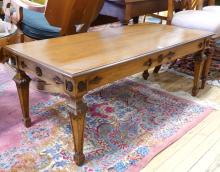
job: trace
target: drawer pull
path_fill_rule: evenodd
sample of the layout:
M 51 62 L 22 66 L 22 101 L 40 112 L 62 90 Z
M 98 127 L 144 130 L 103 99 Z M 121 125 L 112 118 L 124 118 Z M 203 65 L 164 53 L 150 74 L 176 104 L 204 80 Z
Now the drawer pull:
M 158 56 L 158 62 L 160 63 L 166 58 L 170 59 L 175 56 L 175 52 L 170 51 L 168 54 L 164 55 L 162 54 Z
M 53 80 L 56 84 L 60 85 L 58 84 L 63 84 L 64 82 L 57 76 L 53 78 Z
M 149 66 L 149 68 L 152 64 L 152 59 L 150 59 L 144 63 L 144 66 Z
M 84 81 L 80 81 L 78 84 L 78 91 L 81 92 L 88 90 L 87 89 L 87 83 Z
M 88 82 L 91 84 L 99 84 L 101 82 L 102 78 L 102 77 L 97 76 L 95 77 L 91 80 Z
M 175 56 L 175 52 L 170 51 L 167 55 L 164 56 L 164 58 L 166 58 L 170 59 Z
M 21 67 L 24 68 L 28 67 L 27 66 L 23 60 L 21 63 Z
M 198 47 L 201 48 L 203 47 L 203 42 L 202 42 L 198 44 Z
M 66 81 L 66 90 L 70 92 L 74 91 L 73 90 L 73 85 L 71 81 Z
M 37 67 L 35 68 L 36 74 L 37 76 L 41 77 L 43 74 L 41 69 L 39 68 L 41 67 Z

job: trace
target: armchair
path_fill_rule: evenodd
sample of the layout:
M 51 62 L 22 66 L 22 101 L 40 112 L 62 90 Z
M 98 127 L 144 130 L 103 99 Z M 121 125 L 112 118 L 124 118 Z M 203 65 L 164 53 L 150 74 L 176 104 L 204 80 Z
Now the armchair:
M 64 0 L 66 1 L 58 0 L 46 0 L 45 5 L 40 4 L 32 2 L 28 0 L 3 0 L 3 10 L 5 14 L 6 18 L 10 19 L 12 23 L 16 23 L 21 31 L 20 40 L 21 42 L 28 41 L 46 39 L 85 32 L 87 31 L 93 21 L 98 15 L 102 7 L 104 0 Z M 48 90 L 47 85 L 51 84 L 41 80 L 35 79 L 32 80 L 35 81 L 34 84 L 39 90 Z
M 57 0 L 49 0 L 43 5 L 32 2 L 28 0 L 3 0 L 3 9 L 6 16 L 12 16 L 12 21 L 18 24 L 20 28 L 24 35 L 33 39 L 44 39 L 73 34 L 79 33 L 87 31 L 87 30 L 92 22 L 97 16 L 103 4 L 103 0 L 68 0 L 63 1 Z

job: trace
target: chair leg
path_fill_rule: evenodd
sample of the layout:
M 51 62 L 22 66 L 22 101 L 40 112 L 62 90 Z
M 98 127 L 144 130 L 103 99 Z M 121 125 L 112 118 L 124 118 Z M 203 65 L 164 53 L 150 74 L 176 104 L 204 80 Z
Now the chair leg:
M 133 24 L 138 24 L 139 22 L 139 16 L 135 17 L 133 17 Z
M 120 23 L 123 25 L 128 25 L 130 20 L 124 19 L 125 20 L 120 20 Z

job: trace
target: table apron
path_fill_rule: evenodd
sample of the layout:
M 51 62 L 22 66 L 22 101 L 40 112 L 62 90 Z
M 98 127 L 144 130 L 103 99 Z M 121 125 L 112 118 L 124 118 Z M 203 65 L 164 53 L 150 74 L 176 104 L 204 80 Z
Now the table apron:
M 45 66 L 36 62 L 32 61 L 32 60 L 17 54 L 9 50 L 5 50 L 4 54 L 5 58 L 8 58 L 12 67 L 19 69 L 33 76 L 46 81 L 52 84 L 57 87 L 60 93 L 66 93 L 70 94 L 74 96 L 82 96 L 89 91 L 104 85 L 121 79 L 154 67 L 169 62 L 173 61 L 178 58 L 181 58 L 187 55 L 192 54 L 196 52 L 201 51 L 206 48 L 206 38 L 204 38 L 199 40 L 170 48 L 165 50 L 153 53 L 146 55 L 142 55 L 136 58 L 130 59 L 126 61 L 115 64 L 111 64 L 108 66 L 101 67 L 101 68 L 85 72 L 77 76 L 70 76 L 49 66 Z
M 162 64 L 166 64 L 167 63 L 183 57 L 190 54 L 201 51 L 206 48 L 204 39 L 178 46 L 162 51 L 149 55 L 144 56 L 136 59 L 117 64 L 111 65 L 113 66 L 106 67 L 97 71 L 87 73 L 78 77 L 77 78 L 75 82 L 79 83 L 82 82 L 87 82 L 87 87 L 84 91 L 87 91 L 92 90 L 96 88 L 115 81 L 132 75 L 157 66 Z M 78 89 L 78 93 L 82 92 L 84 92 L 79 90 Z

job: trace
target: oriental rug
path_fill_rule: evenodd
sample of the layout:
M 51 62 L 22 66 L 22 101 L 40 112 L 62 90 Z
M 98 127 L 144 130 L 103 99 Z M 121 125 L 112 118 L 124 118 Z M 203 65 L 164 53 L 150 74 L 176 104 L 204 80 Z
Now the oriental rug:
M 212 85 L 219 86 L 220 88 L 220 41 L 217 41 L 215 49 L 216 49 L 210 68 L 210 73 L 209 71 L 208 79 L 207 83 Z M 194 58 L 191 56 L 189 56 L 183 59 L 180 59 L 174 64 L 170 66 L 168 63 L 169 68 L 168 71 L 170 71 L 182 75 L 180 74 L 184 74 L 181 76 L 193 76 L 194 74 Z M 167 68 L 166 65 L 165 68 Z M 185 74 L 187 75 L 184 75 Z
M 146 166 L 148 162 L 160 152 L 177 140 L 194 127 L 210 113 L 212 109 L 206 106 L 181 98 L 177 97 L 166 92 L 151 87 L 145 84 L 137 82 L 129 78 L 114 83 L 89 93 L 84 98 L 89 108 L 86 118 L 86 125 L 84 151 L 86 158 L 85 164 L 81 167 L 77 167 L 73 160 L 73 142 L 71 132 L 71 128 L 63 97 L 31 90 L 30 97 L 30 111 L 33 124 L 31 128 L 26 129 L 21 122 L 21 112 L 14 82 L 7 80 L 9 76 L 1 70 L 0 75 L 1 80 L 0 87 L 0 172 L 18 171 L 27 172 L 40 171 L 44 172 L 55 171 L 97 172 L 110 171 L 114 172 L 137 171 Z

